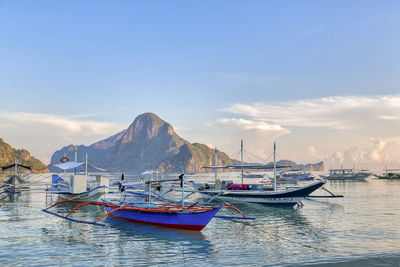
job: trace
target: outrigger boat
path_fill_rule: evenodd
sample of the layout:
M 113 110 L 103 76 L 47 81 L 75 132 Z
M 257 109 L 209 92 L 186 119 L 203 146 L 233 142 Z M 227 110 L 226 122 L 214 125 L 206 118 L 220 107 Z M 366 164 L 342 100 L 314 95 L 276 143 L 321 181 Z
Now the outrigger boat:
M 324 175 L 320 175 L 320 177 L 322 177 L 328 180 L 339 180 L 343 181 L 350 180 L 357 181 L 364 180 L 371 175 L 371 173 L 363 172 L 356 172 L 352 169 L 345 169 L 341 168 L 343 169 L 333 169 L 329 170 L 329 175 L 325 176 Z
M 64 171 L 64 179 L 58 174 L 52 174 L 52 184 L 46 188 L 46 194 L 54 194 L 59 196 L 63 199 L 78 200 L 98 200 L 102 196 L 108 192 L 109 184 L 109 178 L 105 176 L 100 175 L 96 175 L 96 181 L 93 183 L 88 183 L 88 160 L 86 155 L 86 162 L 76 162 L 77 155 L 74 162 L 69 162 L 65 155 L 62 159 L 67 159 L 62 163 L 53 165 Z M 77 174 L 75 169 L 85 164 L 85 174 Z M 65 178 L 66 174 L 65 172 L 74 169 L 74 174 L 69 175 L 69 181 Z M 95 165 L 91 167 L 97 168 Z
M 22 177 L 18 172 L 18 168 L 21 168 L 30 172 L 32 171 L 31 167 L 20 164 L 17 161 L 17 159 L 15 159 L 15 163 L 7 166 L 1 167 L 1 170 L 4 172 L 12 170 L 14 170 L 14 174 L 12 174 L 8 175 L 6 180 L 5 183 L 15 186 L 19 184 L 25 184 L 29 183 L 29 180 Z
M 15 158 L 15 163 L 7 166 L 1 167 L 1 170 L 4 172 L 14 169 L 14 174 L 12 174 L 8 175 L 5 181 L 5 182 L 0 183 L 0 189 L 4 190 L 0 193 L 0 200 L 2 200 L 8 197 L 12 197 L 13 196 L 21 193 L 21 189 L 18 187 L 24 184 L 29 184 L 29 180 L 22 178 L 22 177 L 18 172 L 18 168 L 21 168 L 26 170 L 31 171 L 31 167 L 23 165 L 18 163 L 16 159 Z
M 396 179 L 400 179 L 400 169 L 386 169 L 384 173 L 381 175 L 373 175 L 375 176 L 379 179 L 385 179 L 389 180 Z
M 147 224 L 165 227 L 189 230 L 201 231 L 217 213 L 221 208 L 232 208 L 241 214 L 244 217 L 218 216 L 223 218 L 250 219 L 255 219 L 246 216 L 233 206 L 227 206 L 223 205 L 215 206 L 196 204 L 185 204 L 184 199 L 184 187 L 183 174 L 179 177 L 182 185 L 182 201 L 180 204 L 174 203 L 155 203 L 151 201 L 151 184 L 154 183 L 164 182 L 159 180 L 155 181 L 146 181 L 144 183 L 149 185 L 150 189 L 146 203 L 138 203 L 122 202 L 116 204 L 103 200 L 103 202 L 96 202 L 72 200 L 63 200 L 43 210 L 43 211 L 65 219 L 77 222 L 106 226 L 101 220 L 109 216 L 126 221 L 130 222 Z M 80 208 L 87 205 L 105 206 L 106 212 L 104 215 L 92 221 L 81 220 L 70 217 L 70 215 Z M 66 215 L 63 215 L 49 210 L 63 203 L 78 203 L 79 204 Z M 121 193 L 131 184 L 121 184 Z
M 274 142 L 274 161 L 272 165 L 268 164 L 264 165 L 260 164 L 245 165 L 243 162 L 243 140 L 241 140 L 241 165 L 221 166 L 207 166 L 204 168 L 210 168 L 215 170 L 215 185 L 203 190 L 198 190 L 202 194 L 212 198 L 220 198 L 224 200 L 231 201 L 255 203 L 274 206 L 294 206 L 299 203 L 307 197 L 312 193 L 324 185 L 326 181 L 319 181 L 300 187 L 294 187 L 278 190 L 277 185 L 276 173 L 278 168 L 287 168 L 291 166 L 278 166 L 276 163 L 276 145 Z M 273 187 L 268 187 L 264 185 L 256 184 L 243 184 L 243 176 L 242 174 L 241 184 L 234 184 L 233 182 L 225 181 L 222 182 L 216 178 L 217 174 L 217 169 L 241 169 L 243 175 L 243 169 L 273 169 L 274 173 L 273 182 Z
M 312 176 L 311 172 L 301 171 L 295 170 L 291 170 L 293 171 L 284 171 L 277 174 L 277 179 L 282 182 L 282 181 L 286 181 L 290 182 L 291 181 L 295 182 L 300 181 L 312 181 L 316 178 Z
M 245 178 L 264 178 L 265 174 L 252 173 L 246 172 L 248 173 L 244 173 L 243 176 Z

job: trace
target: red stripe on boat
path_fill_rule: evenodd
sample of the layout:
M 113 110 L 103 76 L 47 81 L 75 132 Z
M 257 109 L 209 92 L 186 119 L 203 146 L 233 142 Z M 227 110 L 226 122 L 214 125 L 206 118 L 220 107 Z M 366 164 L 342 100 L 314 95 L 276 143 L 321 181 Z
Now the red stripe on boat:
M 154 225 L 164 227 L 180 229 L 189 230 L 201 231 L 206 225 L 190 225 L 172 224 L 167 224 L 151 222 L 147 222 L 143 221 L 130 219 L 126 218 L 119 217 L 112 214 L 110 214 L 111 217 L 127 221 L 132 222 L 144 224 L 149 225 Z

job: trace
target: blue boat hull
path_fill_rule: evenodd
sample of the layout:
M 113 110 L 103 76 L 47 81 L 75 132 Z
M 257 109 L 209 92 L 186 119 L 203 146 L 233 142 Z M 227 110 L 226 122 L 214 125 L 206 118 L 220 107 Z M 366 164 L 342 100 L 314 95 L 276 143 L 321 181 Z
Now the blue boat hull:
M 202 230 L 222 207 L 222 206 L 207 211 L 195 212 L 160 212 L 140 210 L 132 210 L 124 209 L 118 210 L 110 214 L 111 217 L 128 221 L 133 222 L 162 226 L 165 227 L 182 229 L 189 230 L 195 230 L 199 231 Z M 111 211 L 116 208 L 110 207 L 105 207 L 107 212 Z

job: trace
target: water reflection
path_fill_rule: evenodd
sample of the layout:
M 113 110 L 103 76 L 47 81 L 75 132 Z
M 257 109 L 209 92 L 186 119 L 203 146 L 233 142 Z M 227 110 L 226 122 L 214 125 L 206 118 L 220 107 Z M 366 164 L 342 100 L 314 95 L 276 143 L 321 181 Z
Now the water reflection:
M 173 229 L 136 223 L 130 223 L 109 217 L 105 220 L 110 226 L 119 231 L 119 240 L 122 245 L 126 240 L 131 238 L 151 241 L 150 240 L 157 242 L 157 246 L 180 244 L 186 244 L 186 248 L 187 252 L 199 254 L 208 254 L 212 252 L 212 245 L 210 241 L 206 239 L 202 232 L 198 231 L 192 231 Z

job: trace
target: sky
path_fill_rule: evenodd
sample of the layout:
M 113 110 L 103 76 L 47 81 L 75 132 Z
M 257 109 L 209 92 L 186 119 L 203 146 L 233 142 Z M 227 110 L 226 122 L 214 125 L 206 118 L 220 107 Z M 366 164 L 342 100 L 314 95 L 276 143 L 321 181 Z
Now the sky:
M 0 6 L 0 137 L 15 148 L 26 148 L 36 157 L 47 163 L 55 150 L 70 144 L 91 144 L 127 128 L 138 115 L 145 112 L 153 112 L 172 125 L 180 136 L 191 142 L 205 143 L 237 158 L 243 138 L 248 161 L 271 161 L 273 142 L 277 142 L 279 157 L 303 163 L 324 161 L 328 168 L 344 167 L 369 168 L 400 168 L 400 1 L 268 1 L 99 1 L 41 1 L 1 0 Z

